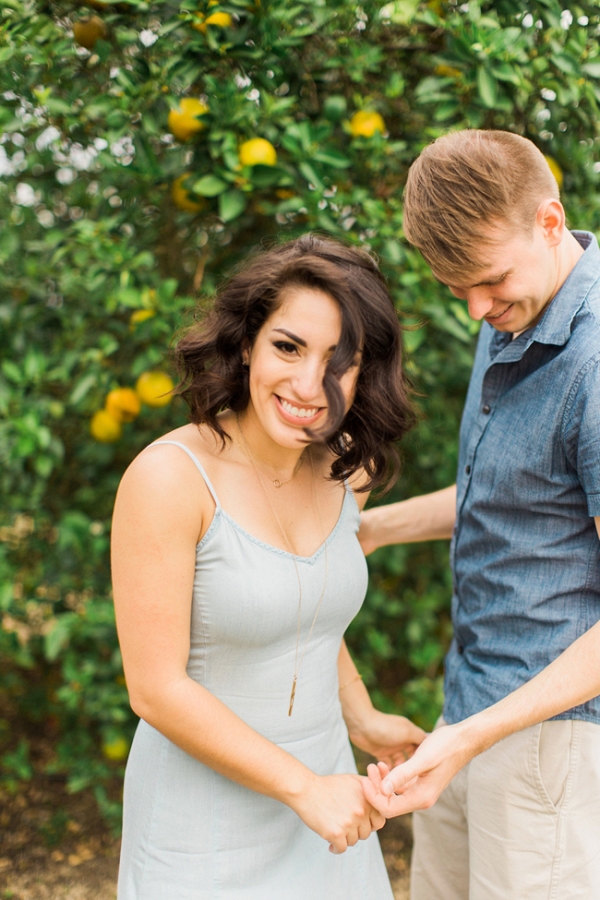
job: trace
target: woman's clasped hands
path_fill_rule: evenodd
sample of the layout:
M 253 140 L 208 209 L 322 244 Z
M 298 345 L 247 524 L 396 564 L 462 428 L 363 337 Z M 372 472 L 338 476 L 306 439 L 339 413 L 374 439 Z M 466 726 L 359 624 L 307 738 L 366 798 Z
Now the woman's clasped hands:
M 306 825 L 316 832 L 329 843 L 331 852 L 339 854 L 359 841 L 368 838 L 372 832 L 380 829 L 385 824 L 385 817 L 374 808 L 367 800 L 362 786 L 368 779 L 355 774 L 335 774 L 326 776 L 313 775 L 309 783 L 293 805 L 295 811 Z

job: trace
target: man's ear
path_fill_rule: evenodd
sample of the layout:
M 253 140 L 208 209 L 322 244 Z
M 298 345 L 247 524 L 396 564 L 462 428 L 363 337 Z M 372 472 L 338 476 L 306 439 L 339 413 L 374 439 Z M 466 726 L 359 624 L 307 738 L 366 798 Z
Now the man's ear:
M 554 198 L 549 198 L 541 202 L 536 214 L 536 223 L 542 230 L 549 247 L 554 247 L 559 245 L 563 239 L 566 225 L 566 221 L 564 209 L 560 201 Z

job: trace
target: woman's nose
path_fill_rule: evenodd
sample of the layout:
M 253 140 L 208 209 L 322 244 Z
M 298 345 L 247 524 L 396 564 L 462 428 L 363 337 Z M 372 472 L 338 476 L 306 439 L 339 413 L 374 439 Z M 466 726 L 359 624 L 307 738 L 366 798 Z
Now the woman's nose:
M 293 387 L 297 396 L 300 401 L 309 401 L 314 400 L 322 394 L 322 386 L 326 365 L 320 361 L 306 360 L 299 366 L 294 374 L 293 383 Z

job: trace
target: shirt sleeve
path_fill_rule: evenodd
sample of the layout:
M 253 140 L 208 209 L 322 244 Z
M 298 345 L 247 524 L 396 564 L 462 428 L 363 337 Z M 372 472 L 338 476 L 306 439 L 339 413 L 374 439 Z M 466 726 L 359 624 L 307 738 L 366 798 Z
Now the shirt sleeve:
M 576 471 L 581 485 L 587 498 L 589 516 L 600 516 L 600 352 L 585 363 L 573 385 L 566 405 L 563 435 L 565 450 L 568 460 Z

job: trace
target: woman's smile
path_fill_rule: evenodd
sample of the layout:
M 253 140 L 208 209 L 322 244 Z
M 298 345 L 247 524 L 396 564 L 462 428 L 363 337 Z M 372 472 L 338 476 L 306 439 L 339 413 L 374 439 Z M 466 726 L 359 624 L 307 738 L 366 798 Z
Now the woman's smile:
M 283 419 L 288 423 L 304 427 L 314 423 L 326 408 L 313 405 L 304 405 L 295 401 L 289 400 L 277 394 L 274 394 L 276 408 Z

